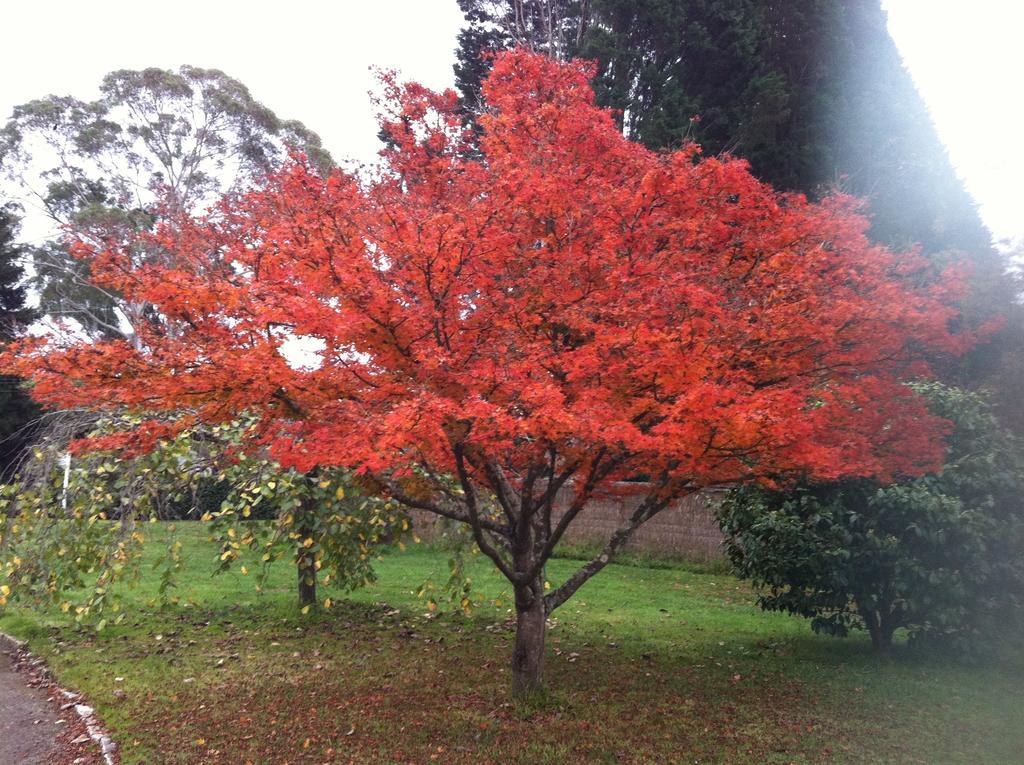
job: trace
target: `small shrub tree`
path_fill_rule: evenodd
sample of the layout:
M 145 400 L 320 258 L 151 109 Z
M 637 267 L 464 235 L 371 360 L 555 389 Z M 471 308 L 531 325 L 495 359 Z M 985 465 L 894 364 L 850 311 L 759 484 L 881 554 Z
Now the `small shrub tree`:
M 282 467 L 266 456 L 233 451 L 249 423 L 242 418 L 225 426 L 189 429 L 141 454 L 97 450 L 76 454 L 68 461 L 67 440 L 56 427 L 36 446 L 15 482 L 0 488 L 0 608 L 11 598 L 32 602 L 49 602 L 74 611 L 79 620 L 103 623 L 122 614 L 115 583 L 136 580 L 143 547 L 153 539 L 146 523 L 180 515 L 204 522 L 216 546 L 215 572 L 238 566 L 245 574 L 251 566 L 259 589 L 274 563 L 285 559 L 295 562 L 299 604 L 305 611 L 331 598 L 317 599 L 317 583 L 349 589 L 373 579 L 374 548 L 409 525 L 405 516 L 394 503 L 365 495 L 347 471 L 334 468 L 306 474 Z M 161 570 L 159 596 L 170 601 L 180 568 L 180 546 L 173 523 L 154 564 Z M 86 432 L 98 443 L 113 430 L 131 426 L 131 419 L 122 416 L 91 422 Z M 218 502 L 200 505 L 211 486 L 215 488 Z
M 813 630 L 843 637 L 852 629 L 867 629 L 877 650 L 890 648 L 895 630 L 906 627 L 912 640 L 951 640 L 965 646 L 1020 608 L 1024 570 L 1020 553 L 1024 547 L 1023 466 L 1013 439 L 1001 430 L 984 399 L 976 394 L 932 382 L 913 386 L 929 400 L 931 412 L 954 422 L 943 469 L 924 476 L 887 485 L 865 479 L 804 486 L 780 492 L 750 486 L 732 491 L 719 511 L 728 554 L 740 575 L 752 579 L 761 590 L 760 603 L 763 608 L 809 617 Z

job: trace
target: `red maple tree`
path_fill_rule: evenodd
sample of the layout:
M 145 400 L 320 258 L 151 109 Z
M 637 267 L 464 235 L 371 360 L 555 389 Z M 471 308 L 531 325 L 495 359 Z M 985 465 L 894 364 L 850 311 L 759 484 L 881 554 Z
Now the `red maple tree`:
M 300 161 L 251 194 L 228 200 L 203 218 L 175 218 L 133 241 L 78 247 L 100 284 L 152 309 L 135 342 L 22 343 L 15 371 L 32 376 L 35 396 L 47 405 L 140 410 L 152 415 L 145 427 L 106 444 L 136 447 L 198 421 L 221 423 L 241 410 L 259 413 L 259 443 L 286 465 L 305 471 L 328 465 L 348 465 L 372 476 L 381 490 L 407 505 L 463 522 L 514 589 L 518 623 L 512 665 L 515 692 L 529 692 L 541 684 L 546 617 L 615 556 L 635 529 L 681 496 L 711 485 L 867 476 L 884 480 L 934 469 L 941 459 L 944 422 L 931 416 L 903 381 L 926 373 L 922 352 L 958 352 L 969 339 L 950 330 L 962 280 L 954 273 L 936 273 L 915 253 L 897 253 L 869 242 L 857 200 L 837 195 L 816 203 L 760 184 L 740 159 L 702 157 L 696 147 L 658 154 L 623 138 L 609 113 L 595 106 L 588 63 L 561 64 L 525 51 L 499 55 L 483 91 L 488 107 L 478 148 L 460 122 L 455 95 L 386 80 L 382 124 L 390 139 L 379 173 L 360 179 L 339 171 L 324 179 Z M 546 593 L 544 565 L 587 501 L 604 491 L 637 494 L 635 508 L 598 556 Z M 563 487 L 573 498 L 566 508 L 553 506 Z M 287 350 L 304 341 L 305 364 Z

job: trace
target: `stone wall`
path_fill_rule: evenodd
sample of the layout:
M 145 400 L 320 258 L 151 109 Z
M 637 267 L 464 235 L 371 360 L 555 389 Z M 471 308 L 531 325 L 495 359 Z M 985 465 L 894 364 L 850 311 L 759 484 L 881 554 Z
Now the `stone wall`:
M 682 498 L 665 509 L 634 532 L 625 549 L 701 561 L 707 561 L 722 557 L 722 535 L 715 517 L 715 507 L 721 495 L 720 491 L 705 491 Z M 570 544 L 605 544 L 617 528 L 631 515 L 641 498 L 637 497 L 611 497 L 591 500 L 575 519 L 566 532 L 563 541 Z M 571 499 L 570 494 L 559 497 L 558 506 L 565 507 Z

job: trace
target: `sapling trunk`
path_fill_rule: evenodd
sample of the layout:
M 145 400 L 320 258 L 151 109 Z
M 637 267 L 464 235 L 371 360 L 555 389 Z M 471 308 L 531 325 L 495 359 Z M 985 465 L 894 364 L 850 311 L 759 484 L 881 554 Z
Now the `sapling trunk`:
M 315 556 L 308 547 L 302 545 L 299 549 L 297 560 L 298 594 L 300 607 L 315 606 L 317 601 L 316 591 L 317 575 Z M 313 530 L 304 522 L 298 528 L 300 543 L 304 540 L 312 538 Z
M 316 604 L 316 571 L 315 566 L 312 561 L 312 556 L 302 553 L 297 566 L 298 582 L 298 594 L 300 607 L 313 606 Z

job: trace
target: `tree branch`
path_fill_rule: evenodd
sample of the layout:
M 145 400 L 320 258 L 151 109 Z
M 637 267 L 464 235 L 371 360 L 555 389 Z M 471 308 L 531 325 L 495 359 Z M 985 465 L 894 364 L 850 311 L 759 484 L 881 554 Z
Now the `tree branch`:
M 574 498 L 573 502 L 562 515 L 553 531 L 547 539 L 531 570 L 535 576 L 539 572 L 551 555 L 570 524 L 590 499 L 596 486 L 621 460 L 613 459 L 601 464 L 605 451 L 603 447 L 592 462 L 587 477 Z M 553 501 L 554 493 L 547 498 L 549 502 Z M 563 473 L 562 483 L 569 476 Z
M 473 522 L 471 517 L 452 508 L 429 500 L 416 498 L 407 494 L 393 481 L 385 480 L 384 483 L 389 494 L 396 500 L 406 506 L 422 510 L 472 526 Z M 488 531 L 500 534 L 505 532 L 503 527 L 484 518 L 479 518 L 479 525 Z
M 470 518 L 469 524 L 478 548 L 493 561 L 502 574 L 513 584 L 518 584 L 520 578 L 484 536 L 482 521 L 480 517 L 475 487 L 469 478 L 465 463 L 465 459 L 461 442 L 453 445 L 459 479 L 466 497 L 466 507 Z

